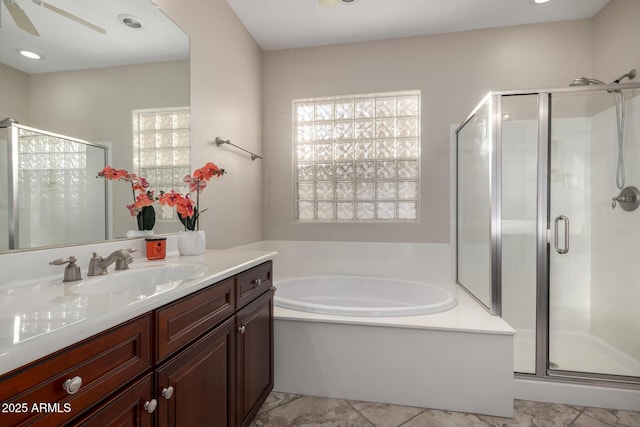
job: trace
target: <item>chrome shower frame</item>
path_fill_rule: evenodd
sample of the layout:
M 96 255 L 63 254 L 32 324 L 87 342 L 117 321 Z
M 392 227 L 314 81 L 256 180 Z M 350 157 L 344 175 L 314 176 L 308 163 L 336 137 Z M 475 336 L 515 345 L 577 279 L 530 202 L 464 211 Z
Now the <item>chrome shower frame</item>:
M 491 305 L 487 306 L 461 283 L 458 276 L 458 226 L 460 215 L 457 199 L 459 194 L 458 171 L 453 175 L 455 180 L 455 213 L 456 275 L 456 281 L 460 286 L 493 315 L 502 316 L 502 213 L 501 189 L 502 183 L 501 159 L 502 117 L 500 106 L 502 97 L 521 95 L 536 95 L 538 100 L 538 142 L 536 229 L 536 361 L 534 374 L 515 373 L 516 377 L 536 380 L 594 385 L 640 390 L 640 377 L 569 371 L 549 368 L 549 299 L 550 261 L 549 257 L 551 220 L 550 215 L 550 177 L 551 113 L 551 99 L 554 94 L 609 92 L 634 89 L 640 89 L 640 82 L 521 90 L 499 91 L 488 93 L 459 126 L 455 131 L 455 164 L 457 169 L 459 156 L 459 133 L 475 116 L 486 103 L 491 103 L 491 123 L 490 192 L 490 235 L 488 239 L 491 245 L 490 258 Z
M 6 129 L 7 140 L 6 143 L 8 190 L 8 250 L 29 249 L 31 248 L 20 248 L 19 223 L 20 214 L 19 201 L 19 130 L 36 133 L 85 145 L 102 149 L 104 153 L 104 165 L 107 165 L 109 160 L 109 148 L 105 145 L 94 143 L 79 139 L 19 124 L 14 121 L 3 121 L 1 128 Z M 109 237 L 111 233 L 110 225 L 109 193 L 107 180 L 104 180 L 105 192 L 105 226 L 104 231 L 105 239 Z M 42 249 L 41 246 L 36 249 Z

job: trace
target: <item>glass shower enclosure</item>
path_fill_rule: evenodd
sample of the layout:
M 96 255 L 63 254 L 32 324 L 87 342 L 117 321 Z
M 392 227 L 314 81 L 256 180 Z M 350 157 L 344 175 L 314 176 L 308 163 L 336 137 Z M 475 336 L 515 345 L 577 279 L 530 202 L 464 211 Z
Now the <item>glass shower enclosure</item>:
M 640 83 L 628 83 L 531 91 L 492 92 L 488 94 L 456 131 L 456 220 L 457 282 L 493 314 L 502 316 L 517 332 L 514 341 L 514 369 L 518 374 L 640 385 L 640 285 L 638 273 L 640 249 L 640 187 Z
M 8 119 L 0 122 L 0 251 L 107 240 L 110 236 L 106 179 L 96 179 L 96 174 L 107 164 L 108 148 L 102 145 L 25 126 Z

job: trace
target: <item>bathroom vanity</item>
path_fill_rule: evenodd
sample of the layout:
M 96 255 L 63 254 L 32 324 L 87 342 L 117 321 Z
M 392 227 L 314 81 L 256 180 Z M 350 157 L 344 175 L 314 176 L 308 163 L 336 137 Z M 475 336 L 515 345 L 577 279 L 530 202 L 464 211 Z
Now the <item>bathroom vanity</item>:
M 227 260 L 218 259 L 227 251 L 217 251 L 218 257 L 210 254 L 203 257 L 209 268 L 201 277 L 160 295 L 142 298 L 138 294 L 128 307 L 108 308 L 110 303 L 100 300 L 117 297 L 107 294 L 95 300 L 103 303 L 102 308 L 87 316 L 86 325 L 94 324 L 96 315 L 108 325 L 109 311 L 116 320 L 128 313 L 129 319 L 43 356 L 37 358 L 32 351 L 25 355 L 24 365 L 0 375 L 0 424 L 4 426 L 23 425 L 72 425 L 103 426 L 108 424 L 152 426 L 197 425 L 224 426 L 248 426 L 273 387 L 273 314 L 272 259 L 276 253 L 226 254 Z M 0 368 L 5 353 L 20 354 L 20 348 L 10 348 L 4 353 L 0 352 Z M 49 332 L 26 341 L 50 340 Z M 82 321 L 63 327 L 80 330 Z

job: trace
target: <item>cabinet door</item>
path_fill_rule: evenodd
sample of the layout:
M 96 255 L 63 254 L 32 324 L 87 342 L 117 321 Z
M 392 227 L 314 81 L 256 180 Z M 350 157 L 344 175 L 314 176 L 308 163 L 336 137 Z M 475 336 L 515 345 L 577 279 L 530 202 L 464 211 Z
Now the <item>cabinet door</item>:
M 273 287 L 271 289 L 241 310 L 236 314 L 237 358 L 237 424 L 244 427 L 250 424 L 273 387 L 273 366 Z
M 232 317 L 162 365 L 156 371 L 156 393 L 158 401 L 157 417 L 159 426 L 209 426 L 222 427 L 235 425 L 235 403 L 233 398 L 235 394 L 234 325 L 234 318 Z
M 90 427 L 94 426 L 99 427 L 113 426 L 124 427 L 151 427 L 153 424 L 153 417 L 152 413 L 156 403 L 152 398 L 153 389 L 152 384 L 152 374 L 150 373 L 114 397 L 98 408 L 91 411 L 91 414 L 78 421 L 73 422 L 69 425 L 75 426 Z

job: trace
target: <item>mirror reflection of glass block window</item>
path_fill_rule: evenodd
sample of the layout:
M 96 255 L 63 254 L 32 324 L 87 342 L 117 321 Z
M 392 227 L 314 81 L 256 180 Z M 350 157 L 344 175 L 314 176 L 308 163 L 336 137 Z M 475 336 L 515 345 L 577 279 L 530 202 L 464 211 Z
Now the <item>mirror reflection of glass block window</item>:
M 64 229 L 38 232 L 39 227 L 50 228 L 50 222 L 38 218 L 53 218 L 61 213 L 72 217 L 78 212 L 84 212 L 87 204 L 91 202 L 86 193 L 90 187 L 91 172 L 87 171 L 87 143 L 67 137 L 33 129 L 17 128 L 18 144 L 18 168 L 20 229 L 24 228 L 22 224 L 28 225 L 20 234 L 21 244 L 34 244 L 28 236 L 40 236 L 41 244 L 70 243 L 68 235 L 58 237 L 48 243 L 45 236 L 55 236 L 57 232 L 64 234 Z M 38 212 L 44 212 L 44 216 L 39 216 Z
M 418 221 L 420 153 L 420 91 L 408 91 L 297 100 L 293 100 L 293 121 L 295 200 L 295 221 L 306 222 L 382 221 Z
M 168 192 L 173 189 L 184 194 L 188 191 L 188 186 L 183 180 L 184 176 L 190 174 L 190 111 L 188 107 L 180 108 L 145 110 L 133 110 L 133 148 L 134 170 L 141 176 L 147 179 L 155 195 L 159 195 L 160 191 Z M 159 219 L 175 219 L 175 209 L 167 206 L 157 206 L 156 211 Z

